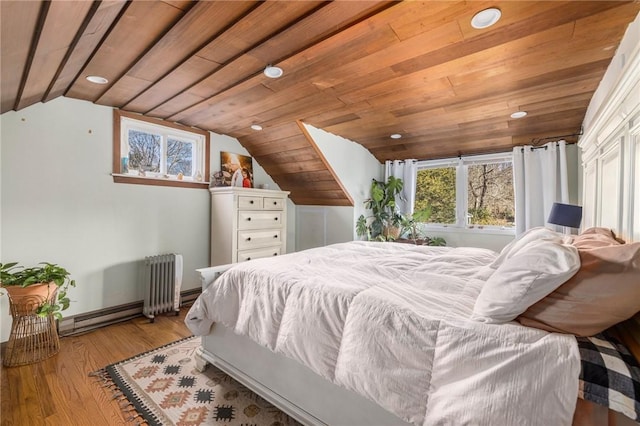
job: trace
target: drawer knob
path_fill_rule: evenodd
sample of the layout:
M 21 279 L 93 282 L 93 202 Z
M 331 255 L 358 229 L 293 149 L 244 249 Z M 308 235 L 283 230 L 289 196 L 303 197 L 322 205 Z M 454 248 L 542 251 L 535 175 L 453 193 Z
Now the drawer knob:
M 274 235 L 274 238 L 278 238 L 278 235 Z
M 275 205 L 277 205 L 277 202 L 275 201 L 272 203 Z
M 249 217 L 248 216 L 247 221 L 251 221 L 251 217 Z
M 251 237 L 247 237 L 246 240 L 247 241 L 251 241 Z
M 274 253 L 273 256 L 277 256 L 278 254 L 279 253 Z
M 251 257 L 247 257 L 247 260 L 251 260 Z
M 254 204 L 254 200 L 250 200 L 249 202 L 250 204 Z
M 276 217 L 273 219 L 276 221 L 279 219 Z

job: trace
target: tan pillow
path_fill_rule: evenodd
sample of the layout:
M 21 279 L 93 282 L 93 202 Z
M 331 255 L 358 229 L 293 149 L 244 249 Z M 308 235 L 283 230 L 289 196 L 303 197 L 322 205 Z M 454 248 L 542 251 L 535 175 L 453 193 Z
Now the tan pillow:
M 607 246 L 597 246 L 603 241 L 598 241 L 594 248 L 578 248 L 582 266 L 574 276 L 540 301 L 531 306 L 517 319 L 521 324 L 550 331 L 574 334 L 580 336 L 591 336 L 633 316 L 640 311 L 640 243 L 628 244 L 615 244 Z
M 572 245 L 579 249 L 589 249 L 601 247 L 620 245 L 621 243 L 615 236 L 611 230 L 606 228 L 589 228 L 579 235 L 575 237 L 572 242 Z
M 608 236 L 613 238 L 613 233 L 611 229 L 609 228 L 596 227 L 592 227 L 586 229 L 582 231 L 580 235 L 597 234 Z
M 608 228 L 596 227 L 592 227 L 581 232 L 580 236 L 585 236 L 595 234 L 597 234 L 612 238 L 614 240 L 618 243 L 623 244 L 626 242 L 616 236 L 612 229 Z

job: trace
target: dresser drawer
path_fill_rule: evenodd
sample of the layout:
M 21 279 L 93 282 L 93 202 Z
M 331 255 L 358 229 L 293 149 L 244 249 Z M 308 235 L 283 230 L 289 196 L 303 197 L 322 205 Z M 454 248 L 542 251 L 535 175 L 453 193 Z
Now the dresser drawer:
M 265 197 L 263 200 L 263 208 L 266 210 L 283 210 L 285 206 L 284 202 L 286 201 L 282 198 Z
M 263 209 L 263 197 L 255 196 L 238 196 L 238 208 L 245 210 L 259 210 Z
M 237 262 L 242 262 L 262 258 L 277 256 L 281 254 L 281 246 L 275 246 L 273 247 L 265 248 L 261 249 L 249 250 L 238 251 Z
M 238 231 L 238 250 L 244 250 L 268 246 L 281 243 L 281 229 L 274 229 L 272 230 L 252 230 Z
M 243 230 L 273 228 L 280 228 L 282 225 L 282 212 L 278 211 L 269 212 L 265 211 L 238 211 L 238 229 Z

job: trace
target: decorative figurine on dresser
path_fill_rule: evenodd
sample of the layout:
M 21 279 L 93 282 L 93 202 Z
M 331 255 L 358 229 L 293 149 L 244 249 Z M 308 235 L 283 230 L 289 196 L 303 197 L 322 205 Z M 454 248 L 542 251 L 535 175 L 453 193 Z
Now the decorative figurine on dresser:
M 210 240 L 211 260 L 211 266 L 215 266 L 246 261 L 253 259 L 275 256 L 286 253 L 286 203 L 289 192 L 275 190 L 257 189 L 237 187 L 215 187 L 209 189 L 211 193 L 211 236 Z

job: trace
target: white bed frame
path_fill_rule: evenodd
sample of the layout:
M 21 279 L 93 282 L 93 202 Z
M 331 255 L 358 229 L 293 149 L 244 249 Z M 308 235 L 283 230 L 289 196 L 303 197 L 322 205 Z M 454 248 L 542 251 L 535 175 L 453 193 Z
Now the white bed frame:
M 296 361 L 279 355 L 243 336 L 238 335 L 228 328 L 219 324 L 214 324 L 211 334 L 203 337 L 203 342 L 198 355 L 197 368 L 202 372 L 209 362 L 304 425 L 333 425 L 365 426 L 378 425 L 392 426 L 399 425 L 408 426 L 409 424 L 371 401 L 353 392 L 333 384 Z M 233 265 L 224 265 L 197 270 L 201 277 L 203 290 L 207 288 L 218 276 Z

